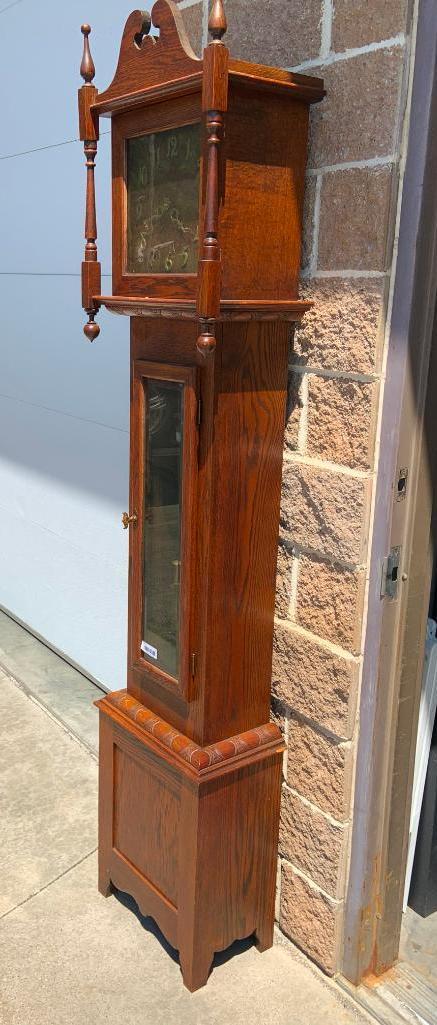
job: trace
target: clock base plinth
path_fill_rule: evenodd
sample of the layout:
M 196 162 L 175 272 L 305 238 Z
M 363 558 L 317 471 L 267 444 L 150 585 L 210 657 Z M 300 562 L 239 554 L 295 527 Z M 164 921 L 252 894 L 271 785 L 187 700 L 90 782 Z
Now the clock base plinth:
M 215 953 L 226 949 L 233 941 L 254 935 L 260 952 L 272 946 L 283 741 L 276 726 L 269 724 L 206 748 L 200 748 L 123 691 L 99 701 L 100 726 L 99 891 L 108 897 L 113 887 L 132 895 L 144 915 L 153 917 L 168 942 L 178 951 L 185 986 L 193 992 L 206 984 Z

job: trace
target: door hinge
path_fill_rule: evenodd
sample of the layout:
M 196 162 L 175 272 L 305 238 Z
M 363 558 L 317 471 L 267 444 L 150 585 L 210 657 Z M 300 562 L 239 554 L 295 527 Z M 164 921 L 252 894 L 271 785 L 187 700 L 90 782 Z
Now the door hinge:
M 192 677 L 195 677 L 196 673 L 197 659 L 196 653 L 192 653 L 191 656 L 191 673 Z
M 197 408 L 197 426 L 201 426 L 202 414 L 202 403 L 201 399 L 198 399 Z
M 398 594 L 399 574 L 401 551 L 401 546 L 395 546 L 390 551 L 387 557 L 383 560 L 381 580 L 381 597 L 386 597 L 392 599 L 396 599 Z

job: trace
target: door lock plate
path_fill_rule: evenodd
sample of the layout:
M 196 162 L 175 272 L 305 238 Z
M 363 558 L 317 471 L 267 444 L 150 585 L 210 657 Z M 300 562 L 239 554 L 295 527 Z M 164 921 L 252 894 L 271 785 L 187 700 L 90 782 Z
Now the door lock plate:
M 392 599 L 396 599 L 398 594 L 399 574 L 401 551 L 401 546 L 395 546 L 390 551 L 388 555 L 384 560 L 382 566 L 381 589 L 381 597 L 386 597 Z

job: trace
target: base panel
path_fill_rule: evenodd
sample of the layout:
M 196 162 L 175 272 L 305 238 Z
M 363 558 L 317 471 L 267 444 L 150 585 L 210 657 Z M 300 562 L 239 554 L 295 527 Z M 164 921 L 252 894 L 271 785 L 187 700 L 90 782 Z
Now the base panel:
M 266 950 L 273 942 L 274 910 L 282 754 L 283 744 L 279 739 L 253 751 L 209 767 L 206 774 L 182 763 L 177 755 L 157 743 L 126 716 L 113 709 L 110 696 L 99 702 L 100 712 L 99 890 L 107 896 L 113 886 L 133 896 L 144 916 L 152 916 L 170 944 L 179 951 L 184 984 L 192 991 L 206 984 L 215 952 L 226 949 L 233 941 L 255 934 L 259 950 Z

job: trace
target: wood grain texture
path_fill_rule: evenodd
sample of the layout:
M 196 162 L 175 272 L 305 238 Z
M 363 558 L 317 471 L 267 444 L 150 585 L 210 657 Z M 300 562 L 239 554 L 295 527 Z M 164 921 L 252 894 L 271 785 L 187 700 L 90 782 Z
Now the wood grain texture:
M 97 295 L 96 300 L 111 312 L 135 317 L 197 320 L 197 313 L 195 301 L 187 299 L 160 299 L 159 303 L 152 299 L 138 296 L 107 296 Z M 310 301 L 296 300 L 271 302 L 264 300 L 257 301 L 247 300 L 221 300 L 218 320 L 236 320 L 240 321 L 251 320 L 285 320 L 291 322 L 299 322 L 314 304 Z
M 204 174 L 202 183 L 203 213 L 203 225 L 198 270 L 197 309 L 200 322 L 200 334 L 197 341 L 197 349 L 202 357 L 208 358 L 215 349 L 215 326 L 220 310 L 222 267 L 219 229 L 220 209 L 223 201 L 225 176 L 223 147 L 225 130 L 225 117 L 228 101 L 228 69 L 229 51 L 220 41 L 226 27 L 226 20 L 221 5 L 217 4 L 211 13 L 212 29 L 215 39 L 204 51 L 204 72 L 202 98 L 202 109 L 205 115 L 205 143 Z
M 185 984 L 192 992 L 206 983 L 215 952 L 226 949 L 234 939 L 243 939 L 255 933 L 258 949 L 267 949 L 273 941 L 274 903 L 276 877 L 277 825 L 279 806 L 281 763 L 277 755 L 262 762 L 248 766 L 227 777 L 225 786 L 219 779 L 202 786 L 197 796 L 185 788 L 182 800 L 184 818 L 191 828 L 181 836 L 181 854 L 187 866 L 186 885 L 181 891 L 180 904 L 181 926 L 179 933 L 180 962 Z
M 232 84 L 227 97 L 222 86 L 215 91 L 209 80 L 226 81 L 227 50 L 224 46 L 211 44 L 207 50 L 224 55 L 224 70 L 218 60 L 205 60 L 204 91 L 159 102 L 148 108 L 120 113 L 112 120 L 113 171 L 113 296 L 142 299 L 145 310 L 153 299 L 163 306 L 179 301 L 186 303 L 197 302 L 197 315 L 211 330 L 226 308 L 228 316 L 249 304 L 254 317 L 262 310 L 260 304 L 269 304 L 273 313 L 275 303 L 298 302 L 305 166 L 308 130 L 308 104 L 287 94 L 268 92 Z M 199 224 L 201 228 L 198 274 L 127 274 L 127 218 L 126 143 L 128 139 L 150 132 L 167 130 L 200 121 L 209 92 L 209 102 L 220 100 L 224 109 L 209 109 L 203 112 L 199 202 Z M 269 260 L 265 259 L 265 238 L 269 240 Z
M 252 317 L 263 314 L 258 304 L 297 301 L 309 104 L 324 98 L 322 80 L 231 60 L 227 48 L 217 39 L 205 49 L 202 61 L 194 57 L 185 36 L 178 7 L 169 0 L 158 0 L 152 12 L 153 23 L 162 27 L 158 40 L 142 32 L 143 14 L 135 11 L 126 22 L 116 75 L 109 89 L 95 98 L 89 111 L 96 121 L 101 113 L 110 113 L 113 119 L 113 295 L 119 298 L 123 295 L 143 300 L 145 311 L 152 300 L 164 306 L 175 300 L 197 303 L 197 313 L 201 326 L 199 350 L 206 357 L 214 348 L 215 323 L 224 313 L 223 302 L 230 302 L 225 314 L 238 316 L 240 307 L 250 303 Z M 126 274 L 127 203 L 126 198 L 126 140 L 135 136 L 202 121 L 201 184 L 199 198 L 200 251 L 197 274 Z M 264 258 L 266 237 L 269 241 L 269 261 Z
M 118 63 L 114 78 L 107 90 L 100 94 L 94 106 L 95 113 L 106 114 L 146 104 L 159 96 L 187 92 L 199 86 L 202 70 L 202 61 L 198 59 L 192 50 L 178 6 L 170 0 L 157 0 L 152 9 L 152 23 L 160 32 L 158 38 L 143 34 L 143 13 L 137 10 L 132 13 L 127 20 L 123 34 Z
M 79 134 L 79 138 L 83 141 L 87 140 L 92 141 L 98 141 L 99 137 L 99 122 L 98 117 L 94 116 L 92 112 L 92 106 L 98 94 L 97 88 L 91 84 L 86 86 L 82 86 L 78 91 Z
M 90 50 L 89 43 L 90 25 L 84 24 L 81 30 L 84 37 L 83 53 L 80 71 L 85 83 L 78 91 L 79 127 L 79 137 L 83 141 L 87 172 L 86 185 L 85 236 L 85 256 L 82 266 L 81 280 L 82 284 L 82 306 L 88 314 L 88 321 L 84 328 L 84 332 L 89 341 L 94 341 L 100 333 L 100 328 L 95 322 L 95 317 L 100 305 L 95 297 L 101 290 L 101 268 L 97 256 L 97 229 L 94 174 L 99 134 L 98 118 L 93 114 L 91 109 L 97 95 L 97 89 L 91 84 L 95 74 L 95 69 Z
M 80 67 L 80 74 L 84 81 L 87 85 L 91 83 L 95 75 L 95 66 L 91 55 L 89 41 L 89 36 L 91 32 L 91 28 L 89 24 L 83 24 L 81 27 L 81 31 L 84 38 L 82 59 Z
M 208 556 L 208 567 L 198 587 L 205 597 L 199 604 L 199 647 L 204 674 L 204 692 L 196 713 L 204 720 L 199 725 L 203 744 L 252 728 L 269 719 L 276 565 L 285 413 L 288 343 L 287 325 L 250 323 L 221 325 L 220 347 L 215 370 L 211 439 L 206 438 L 201 455 L 200 481 L 211 475 L 209 507 L 202 504 L 202 524 Z
M 255 728 L 269 719 L 277 547 L 288 359 L 288 332 L 286 324 L 254 321 L 219 325 L 216 355 L 199 369 L 199 393 L 203 409 L 199 433 L 196 506 L 193 512 L 196 540 L 196 556 L 190 622 L 194 624 L 191 650 L 196 653 L 196 675 L 188 700 L 172 701 L 171 714 L 174 727 L 202 747 Z M 196 324 L 183 321 L 177 327 L 170 322 L 134 318 L 132 322 L 131 360 L 168 361 L 169 366 L 193 366 L 196 362 Z M 168 697 L 159 683 L 150 689 L 150 678 L 129 658 L 128 691 L 163 719 L 169 719 Z M 133 416 L 131 480 L 136 482 L 141 469 L 137 419 Z M 139 554 L 137 572 L 131 564 L 131 579 L 139 581 Z M 136 591 L 130 591 L 130 603 L 137 603 Z
M 184 983 L 192 992 L 206 983 L 215 951 L 254 933 L 259 951 L 272 944 L 283 739 L 277 727 L 269 722 L 276 567 L 288 359 L 288 321 L 298 321 L 311 304 L 298 301 L 298 287 L 309 104 L 324 98 L 321 80 L 231 59 L 221 40 L 227 24 L 221 0 L 213 3 L 210 25 L 212 40 L 200 61 L 191 52 L 177 6 L 168 0 L 158 0 L 151 13 L 160 38 L 150 37 L 148 16 L 136 10 L 126 22 L 115 79 L 81 114 L 82 126 L 104 114 L 113 116 L 113 296 L 102 296 L 90 271 L 85 289 L 94 303 L 131 317 L 131 422 L 130 513 L 136 517 L 130 532 L 128 690 L 103 698 L 99 703 L 101 736 L 99 886 L 106 896 L 113 885 L 132 894 L 144 914 L 151 914 L 179 954 Z M 181 579 L 181 669 L 178 681 L 151 667 L 140 651 L 143 610 L 143 535 L 148 477 L 144 446 L 144 381 L 147 376 L 184 383 L 185 405 Z M 199 122 L 202 128 L 199 207 L 200 240 L 198 274 L 127 274 L 126 146 L 129 138 Z M 91 203 L 88 221 L 92 244 L 94 225 Z
M 113 843 L 112 824 L 113 792 L 113 728 L 109 718 L 100 715 L 99 720 L 99 793 L 98 816 L 98 889 L 103 896 L 107 897 L 111 894 L 110 862 Z
M 220 217 L 220 234 L 222 253 L 222 299 L 257 300 L 298 300 L 304 188 L 308 126 L 308 106 L 302 102 L 290 102 L 288 97 L 230 86 L 230 90 L 224 151 L 226 166 L 226 186 Z
M 144 32 L 144 12 L 137 10 L 128 17 L 123 34 L 118 63 L 114 78 L 109 87 L 96 98 L 93 112 L 98 115 L 110 115 L 121 109 L 131 109 L 152 103 L 159 97 L 177 95 L 200 87 L 203 73 L 203 60 L 196 57 L 190 45 L 181 14 L 177 6 L 169 0 L 158 0 L 152 10 L 153 25 L 161 30 L 158 40 Z M 244 61 L 231 59 L 229 69 L 231 81 L 249 86 L 256 82 L 258 89 L 287 93 L 308 103 L 320 102 L 325 94 L 321 79 Z
M 174 906 L 135 865 L 133 861 L 121 854 L 114 848 L 111 853 L 108 864 L 107 873 L 111 881 L 111 887 L 124 893 L 130 894 L 136 902 L 143 916 L 153 918 L 163 934 L 171 945 L 176 949 L 178 945 L 178 921 L 177 910 Z M 143 969 L 147 972 L 147 961 Z M 138 842 L 142 842 L 139 837 Z
M 125 739 L 123 745 L 114 744 L 114 800 L 113 847 L 125 860 L 133 864 L 145 878 L 149 879 L 157 890 L 176 908 L 178 901 L 178 851 L 177 847 L 180 819 L 180 784 L 165 773 L 160 765 L 156 766 L 150 760 L 145 770 L 143 758 L 137 756 L 136 748 L 129 749 Z M 132 819 L 136 828 L 132 831 Z M 141 793 L 141 802 L 137 799 Z
M 215 951 L 226 949 L 233 940 L 255 934 L 259 950 L 272 944 L 273 930 L 282 744 L 276 749 L 246 753 L 245 763 L 216 765 L 214 778 L 193 780 L 177 768 L 174 752 L 169 749 L 158 758 L 151 735 L 138 736 L 138 725 L 126 716 L 122 725 L 113 718 L 117 710 L 104 698 L 100 703 L 101 772 L 100 777 L 101 839 L 99 856 L 101 888 L 108 893 L 112 885 L 133 895 L 143 913 L 154 917 L 169 942 L 178 950 L 185 984 L 192 992 L 206 983 Z
M 208 31 L 213 40 L 220 42 L 227 30 L 227 21 L 224 7 L 223 0 L 213 0 L 208 22 Z
M 283 748 L 282 737 L 279 729 L 272 721 L 254 729 L 203 748 L 195 744 L 130 695 L 126 690 L 117 692 L 113 692 L 97 703 L 97 707 L 105 710 L 109 716 L 114 709 L 136 724 L 162 746 L 183 760 L 200 776 L 214 766 L 219 766 L 230 761 L 234 762 L 245 755 L 273 746 L 278 751 L 278 743 Z
M 250 87 L 254 86 L 260 91 L 268 91 L 273 93 L 287 95 L 297 100 L 301 100 L 308 104 L 321 102 L 326 94 L 322 79 L 315 77 L 287 71 L 277 68 L 231 58 L 229 65 L 229 77 L 231 82 L 237 86 Z
M 228 87 L 229 50 L 223 43 L 209 44 L 204 51 L 203 59 L 202 109 L 205 114 L 209 111 L 219 111 L 223 114 L 227 111 L 228 103 Z
M 162 764 L 151 753 L 149 777 L 144 772 L 144 758 L 130 731 L 122 730 L 107 715 L 100 713 L 99 771 L 99 890 L 105 897 L 109 896 L 114 887 L 133 896 L 143 914 L 152 916 L 171 944 L 177 947 L 177 910 L 173 902 L 145 872 L 152 872 L 157 864 L 157 879 L 164 887 L 168 884 L 171 894 L 175 897 L 174 882 L 177 878 L 178 854 L 175 848 L 180 802 L 180 784 L 171 767 L 166 771 Z M 153 835 L 156 824 L 152 819 L 154 812 L 160 816 L 160 810 L 145 802 L 146 791 L 151 786 L 156 790 L 156 786 L 163 792 L 168 788 L 166 807 L 171 812 L 161 823 L 161 833 Z M 166 850 L 160 854 L 157 845 L 164 838 L 166 842 Z M 132 788 L 132 771 L 136 776 L 137 789 Z M 144 821 L 147 812 L 152 829 Z M 144 850 L 148 851 L 148 862 L 145 861 Z M 120 758 L 124 763 L 120 774 Z M 137 774 L 142 772 L 141 782 Z

